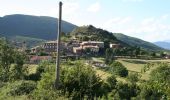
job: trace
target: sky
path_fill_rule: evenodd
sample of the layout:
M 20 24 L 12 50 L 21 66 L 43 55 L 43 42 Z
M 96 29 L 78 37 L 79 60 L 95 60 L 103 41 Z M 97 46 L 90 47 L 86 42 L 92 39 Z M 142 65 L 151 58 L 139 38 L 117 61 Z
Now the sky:
M 95 27 L 104 29 L 114 33 L 122 33 L 130 36 L 139 38 L 150 42 L 170 40 L 170 0 L 61 0 L 63 3 L 63 20 L 67 21 L 79 26 L 86 25 L 94 25 Z M 21 14 L 41 16 L 49 16 L 53 17 L 58 18 L 58 6 L 59 0 L 0 0 L 0 15 L 1 17 L 6 15 L 15 14 Z

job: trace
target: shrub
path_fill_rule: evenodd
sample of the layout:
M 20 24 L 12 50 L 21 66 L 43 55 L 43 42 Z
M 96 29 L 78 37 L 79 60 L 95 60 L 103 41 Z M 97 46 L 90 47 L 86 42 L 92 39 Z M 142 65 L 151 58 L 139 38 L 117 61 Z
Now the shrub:
M 127 71 L 126 67 L 124 67 L 120 62 L 116 62 L 116 61 L 112 63 L 110 67 L 110 72 L 113 74 L 118 75 L 122 77 L 126 77 L 128 74 L 128 69 Z
M 117 91 L 116 96 L 115 94 L 115 99 L 118 100 L 116 99 L 125 100 L 131 100 L 132 97 L 136 97 L 137 96 L 139 91 L 140 91 L 137 85 L 133 84 L 132 85 L 125 83 L 118 83 L 116 87 Z
M 58 99 L 59 95 L 58 97 L 59 94 L 58 91 L 55 90 L 54 85 L 55 78 L 54 77 L 54 73 L 53 73 L 45 72 L 47 73 L 43 73 L 42 76 L 41 80 L 39 82 L 38 80 L 37 89 L 35 89 L 35 90 L 31 96 L 32 99 L 35 100 L 54 100 Z
M 109 77 L 108 77 L 106 81 L 107 81 L 111 89 L 114 89 L 116 85 L 117 81 L 114 75 L 113 75 Z
M 129 77 L 127 77 L 131 84 L 132 83 L 133 84 L 137 82 L 138 80 L 139 82 L 140 75 L 136 72 L 132 72 L 127 76 Z
M 75 98 L 80 99 L 84 98 L 86 96 L 90 99 L 94 98 L 95 96 L 98 97 L 103 95 L 103 93 L 101 91 L 103 83 L 99 77 L 97 76 L 96 75 L 95 71 L 90 67 L 92 66 L 84 66 L 84 65 L 80 63 L 76 63 L 73 67 L 69 67 L 64 69 L 63 70 L 61 73 L 61 82 L 63 91 L 68 91 L 69 95 L 67 96 L 69 97 L 71 96 Z
M 157 90 L 157 86 L 153 86 L 155 85 L 151 82 L 145 82 L 147 83 L 143 83 L 140 87 L 141 91 L 138 97 L 139 99 L 143 98 L 141 99 L 152 100 L 166 100 L 168 99 L 164 99 L 162 98 L 167 98 L 165 94 L 164 94 L 162 90 L 161 92 L 158 88 Z
M 39 81 L 41 78 L 41 74 L 45 72 L 45 70 L 47 70 L 49 65 L 51 64 L 47 61 L 44 61 L 40 63 L 36 69 L 36 72 L 28 75 L 26 75 L 23 77 L 27 80 Z
M 16 81 L 13 83 L 11 83 L 6 87 L 9 88 L 9 91 L 6 93 L 12 96 L 19 95 L 23 95 L 31 93 L 36 87 L 36 83 L 32 81 Z

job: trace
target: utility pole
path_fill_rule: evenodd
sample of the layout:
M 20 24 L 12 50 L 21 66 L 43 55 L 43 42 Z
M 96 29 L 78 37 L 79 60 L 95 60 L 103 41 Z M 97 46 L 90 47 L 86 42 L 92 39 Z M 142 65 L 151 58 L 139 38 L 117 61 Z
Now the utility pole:
M 61 28 L 62 14 L 62 2 L 59 2 L 59 12 L 58 25 L 58 29 L 57 42 L 57 51 L 56 64 L 56 76 L 55 85 L 56 89 L 58 89 L 60 84 L 60 39 L 61 41 L 60 37 L 61 33 Z

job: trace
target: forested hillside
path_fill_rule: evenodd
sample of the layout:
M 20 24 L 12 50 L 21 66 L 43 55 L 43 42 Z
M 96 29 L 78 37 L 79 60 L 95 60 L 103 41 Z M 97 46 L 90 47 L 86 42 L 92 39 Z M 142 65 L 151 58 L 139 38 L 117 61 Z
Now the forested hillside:
M 119 33 L 114 33 L 114 36 L 118 39 L 132 46 L 138 46 L 143 47 L 141 48 L 148 50 L 155 51 L 166 50 L 162 48 L 157 46 L 157 45 L 154 44 L 140 39 L 132 37 Z
M 21 36 L 33 38 L 43 39 L 47 40 L 51 40 L 56 39 L 57 35 L 57 23 L 58 19 L 50 17 L 40 16 L 21 15 L 18 14 L 16 15 L 10 15 L 2 17 L 0 17 L 0 36 L 2 35 L 6 37 Z M 69 32 L 70 32 L 77 26 L 65 21 L 62 21 L 62 31 L 66 33 Z
M 123 42 L 117 39 L 112 33 L 102 29 L 94 27 L 95 26 L 90 25 L 88 26 L 82 26 L 74 29 L 70 34 L 72 36 L 74 36 L 78 39 L 84 41 L 89 41 L 87 40 L 94 41 L 102 41 L 108 43 L 118 43 L 125 46 L 128 46 L 128 43 Z

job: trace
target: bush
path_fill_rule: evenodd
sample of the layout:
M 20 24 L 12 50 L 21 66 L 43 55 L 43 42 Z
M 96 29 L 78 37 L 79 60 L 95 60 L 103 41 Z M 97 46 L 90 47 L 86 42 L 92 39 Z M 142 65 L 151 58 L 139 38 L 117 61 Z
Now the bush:
M 126 77 L 128 74 L 128 69 L 127 71 L 126 67 L 124 67 L 120 62 L 116 62 L 116 61 L 112 63 L 110 67 L 110 72 L 113 74 L 118 75 L 122 77 Z
M 161 92 L 158 88 L 157 90 L 157 86 L 153 86 L 155 85 L 151 82 L 145 82 L 147 83 L 143 83 L 140 87 L 141 91 L 138 97 L 139 99 L 143 98 L 141 99 L 152 100 L 166 100 L 168 99 L 164 99 L 162 98 L 167 98 L 165 94 L 164 94 L 162 90 Z
M 127 76 L 129 77 L 127 77 L 130 82 L 130 83 L 135 84 L 138 80 L 139 82 L 140 75 L 136 72 L 132 72 Z
M 118 83 L 116 87 L 117 91 L 116 96 L 115 94 L 115 99 L 118 100 L 116 99 L 125 100 L 131 100 L 132 97 L 136 97 L 137 96 L 139 91 L 140 91 L 137 85 L 134 84 L 132 85 L 125 83 Z
M 97 76 L 95 72 L 92 68 L 91 66 L 85 66 L 81 63 L 77 62 L 72 65 L 67 66 L 67 64 L 65 64 L 61 67 L 60 74 L 60 86 L 58 90 L 56 90 L 54 86 L 55 80 L 55 68 L 53 65 L 49 66 L 46 67 L 45 71 L 42 75 L 41 79 L 38 83 L 37 88 L 34 92 L 32 96 L 33 96 L 33 99 L 41 99 L 54 100 L 59 97 L 66 97 L 70 99 L 75 99 L 77 100 L 86 98 L 90 99 L 94 99 L 96 97 L 102 97 L 102 96 L 107 94 L 107 90 L 104 88 L 107 87 L 101 79 Z
M 107 81 L 111 89 L 115 89 L 115 88 L 117 81 L 114 75 L 113 75 L 109 77 L 108 77 L 106 81 Z
M 86 96 L 90 99 L 94 98 L 95 96 L 98 97 L 102 96 L 104 94 L 100 91 L 102 90 L 103 81 L 101 81 L 100 77 L 96 76 L 96 74 L 94 70 L 93 70 L 91 66 L 85 66 L 81 63 L 76 63 L 73 67 L 69 67 L 64 69 L 63 70 L 61 73 L 61 82 L 63 91 L 67 91 L 69 93 L 68 96 L 69 97 L 71 96 L 77 99 L 82 99 Z
M 46 71 L 47 69 L 50 64 L 48 61 L 44 61 L 40 63 L 36 69 L 36 73 L 28 74 L 30 75 L 26 75 L 23 77 L 27 80 L 39 81 L 41 79 L 41 75 L 44 71 L 45 73 L 45 69 Z M 47 68 L 46 69 L 46 67 L 47 67 Z
M 59 95 L 58 91 L 55 90 L 54 86 L 55 76 L 54 78 L 54 73 L 52 73 L 46 72 L 48 73 L 43 73 L 42 76 L 41 80 L 39 82 L 38 80 L 37 89 L 35 89 L 35 90 L 31 96 L 32 99 L 35 100 L 56 100 L 59 96 L 57 95 Z
M 25 95 L 31 93 L 36 87 L 36 83 L 32 81 L 16 81 L 13 83 L 11 83 L 6 87 L 9 88 L 9 91 L 6 93 L 12 96 L 21 95 Z

